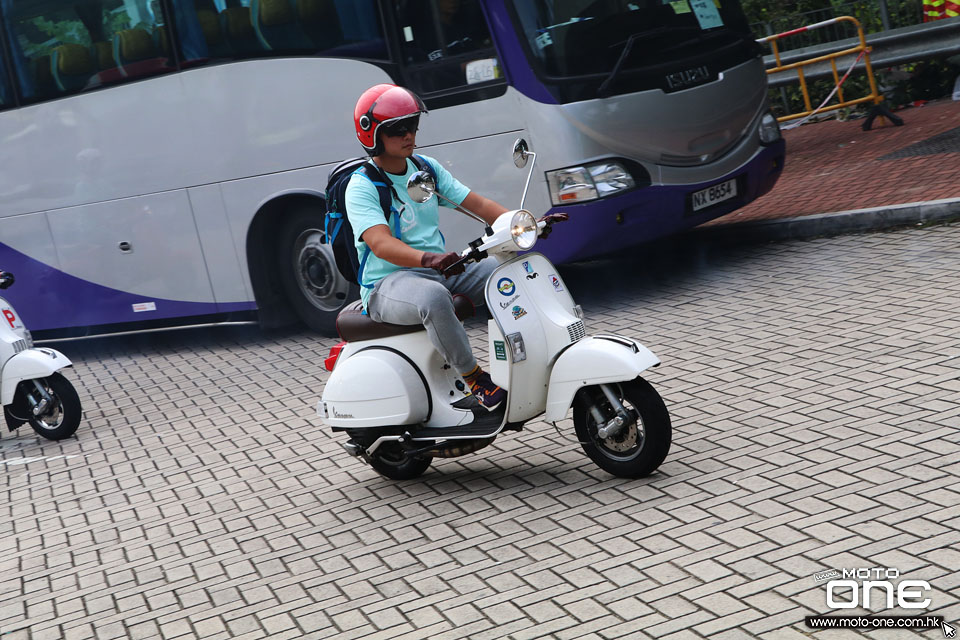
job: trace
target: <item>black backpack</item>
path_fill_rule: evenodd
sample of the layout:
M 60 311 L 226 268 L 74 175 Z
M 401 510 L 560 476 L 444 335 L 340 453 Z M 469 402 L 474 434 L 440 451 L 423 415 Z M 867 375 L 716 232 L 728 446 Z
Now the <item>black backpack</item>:
M 326 202 L 326 210 L 324 226 L 324 234 L 333 251 L 338 270 L 348 281 L 363 285 L 360 281 L 361 264 L 357 254 L 353 229 L 346 212 L 345 203 L 345 192 L 350 179 L 354 173 L 361 172 L 375 185 L 388 227 L 393 208 L 392 204 L 395 194 L 391 184 L 380 168 L 367 158 L 355 158 L 342 162 L 332 169 L 329 175 L 325 194 Z M 426 171 L 436 180 L 436 174 L 431 165 L 419 156 L 415 155 L 410 157 L 418 171 Z M 395 231 L 399 238 L 399 226 Z

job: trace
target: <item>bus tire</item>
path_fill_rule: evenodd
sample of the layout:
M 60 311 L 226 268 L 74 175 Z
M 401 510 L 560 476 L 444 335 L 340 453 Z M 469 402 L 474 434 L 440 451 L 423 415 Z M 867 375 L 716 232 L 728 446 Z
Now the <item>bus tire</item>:
M 300 205 L 288 213 L 281 226 L 278 243 L 278 272 L 285 295 L 301 320 L 311 329 L 325 335 L 336 337 L 336 316 L 342 308 L 359 297 L 359 287 L 345 279 L 337 269 L 332 248 L 324 242 L 323 220 L 324 212 L 321 206 Z

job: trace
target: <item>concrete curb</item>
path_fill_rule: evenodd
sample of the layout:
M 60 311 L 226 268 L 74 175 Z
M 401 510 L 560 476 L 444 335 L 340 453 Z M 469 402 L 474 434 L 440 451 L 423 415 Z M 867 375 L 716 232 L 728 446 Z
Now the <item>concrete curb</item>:
M 960 218 L 960 198 L 911 203 L 814 215 L 749 222 L 712 225 L 693 229 L 688 234 L 704 240 L 739 241 L 789 240 L 873 232 L 905 227 L 949 222 Z

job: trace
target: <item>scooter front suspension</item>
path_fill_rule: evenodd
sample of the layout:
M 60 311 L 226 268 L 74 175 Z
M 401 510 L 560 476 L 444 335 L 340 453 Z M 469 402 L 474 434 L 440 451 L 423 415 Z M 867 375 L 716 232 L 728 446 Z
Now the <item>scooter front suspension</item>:
M 616 413 L 615 417 L 603 424 L 602 415 L 598 421 L 597 417 L 600 413 L 596 406 L 590 407 L 598 426 L 598 437 L 602 440 L 616 436 L 626 427 L 632 422 L 631 415 L 622 404 L 619 398 L 612 388 L 608 383 L 599 385 L 607 400 Z
M 45 413 L 53 402 L 53 400 L 43 385 L 36 379 L 32 380 L 40 396 L 40 400 L 35 399 L 31 393 L 25 393 L 27 401 L 31 406 L 31 411 L 34 416 L 38 416 Z

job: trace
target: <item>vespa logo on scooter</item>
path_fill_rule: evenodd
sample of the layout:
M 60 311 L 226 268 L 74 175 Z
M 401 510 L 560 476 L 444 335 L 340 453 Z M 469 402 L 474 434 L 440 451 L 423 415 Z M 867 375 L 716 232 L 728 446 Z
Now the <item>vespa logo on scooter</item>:
M 500 293 L 505 296 L 509 296 L 513 294 L 515 289 L 515 283 L 509 278 L 504 277 L 500 279 L 497 284 L 497 288 Z

